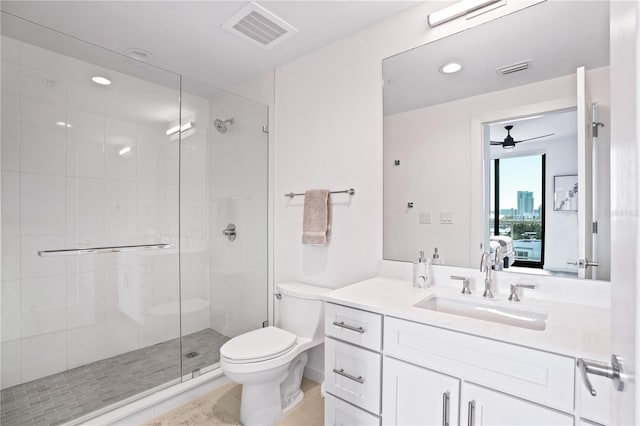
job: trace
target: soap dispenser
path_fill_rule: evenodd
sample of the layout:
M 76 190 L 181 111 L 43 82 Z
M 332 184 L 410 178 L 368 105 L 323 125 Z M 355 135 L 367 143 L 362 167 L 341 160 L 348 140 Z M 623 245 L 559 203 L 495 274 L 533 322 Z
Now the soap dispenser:
M 424 251 L 419 251 L 417 260 L 413 264 L 413 286 L 420 288 L 429 288 L 432 284 L 432 277 L 429 263 L 424 255 Z

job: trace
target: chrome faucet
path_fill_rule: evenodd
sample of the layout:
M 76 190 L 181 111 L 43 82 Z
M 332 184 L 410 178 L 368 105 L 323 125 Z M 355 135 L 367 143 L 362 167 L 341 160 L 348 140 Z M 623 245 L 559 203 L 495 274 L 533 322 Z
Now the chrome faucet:
M 454 280 L 459 280 L 463 281 L 463 285 L 461 293 L 470 295 L 472 293 L 470 289 L 470 278 L 462 276 L 451 275 L 450 278 Z
M 490 253 L 484 251 L 481 258 L 480 268 L 480 272 L 486 272 L 485 281 L 485 289 L 483 293 L 483 297 L 488 298 L 493 298 L 494 296 L 491 289 L 492 282 L 491 277 L 491 266 Z
M 535 285 L 531 284 L 511 284 L 510 287 L 510 295 L 508 299 L 510 301 L 517 302 L 521 301 L 517 293 L 517 289 L 520 288 L 535 289 Z

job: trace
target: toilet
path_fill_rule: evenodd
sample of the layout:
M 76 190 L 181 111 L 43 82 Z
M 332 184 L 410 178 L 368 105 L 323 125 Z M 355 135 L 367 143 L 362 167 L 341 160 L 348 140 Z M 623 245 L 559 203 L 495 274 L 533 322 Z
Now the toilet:
M 234 337 L 223 345 L 220 350 L 220 365 L 222 370 L 230 380 L 243 385 L 241 399 L 240 420 L 243 425 L 272 425 L 284 414 L 297 405 L 303 399 L 303 393 L 300 389 L 303 371 L 308 358 L 307 350 L 322 343 L 324 338 L 324 308 L 321 295 L 330 291 L 330 289 L 298 283 L 281 283 L 277 287 L 279 301 L 280 327 L 265 327 Z

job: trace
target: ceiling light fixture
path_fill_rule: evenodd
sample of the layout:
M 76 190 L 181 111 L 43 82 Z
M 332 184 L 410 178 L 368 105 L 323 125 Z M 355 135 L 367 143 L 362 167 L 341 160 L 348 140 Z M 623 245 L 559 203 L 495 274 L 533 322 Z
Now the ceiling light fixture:
M 452 5 L 437 11 L 428 15 L 428 22 L 429 26 L 433 27 L 457 18 L 471 12 L 475 11 L 491 4 L 499 2 L 501 0 L 462 0 Z
M 105 86 L 107 86 L 111 84 L 111 82 L 108 78 L 100 76 L 95 76 L 90 79 L 94 82 L 94 83 Z
M 440 67 L 440 72 L 444 73 L 445 74 L 451 74 L 459 72 L 463 68 L 461 64 L 455 62 L 451 62 L 444 65 Z
M 193 122 L 188 122 L 181 126 L 175 126 L 171 128 L 166 131 L 166 135 L 170 136 L 174 134 L 178 133 L 178 131 L 183 132 L 190 129 L 194 127 L 195 123 Z
M 70 128 L 71 126 L 72 128 L 71 124 L 63 121 L 59 121 L 55 123 L 57 126 Z
M 131 151 L 131 147 L 127 146 L 119 151 L 119 155 L 122 156 L 130 152 Z

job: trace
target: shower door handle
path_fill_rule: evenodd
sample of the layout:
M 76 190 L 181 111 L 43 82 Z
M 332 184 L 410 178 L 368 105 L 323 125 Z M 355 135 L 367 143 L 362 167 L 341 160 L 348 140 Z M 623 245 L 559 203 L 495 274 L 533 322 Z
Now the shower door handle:
M 168 249 L 173 248 L 173 244 L 159 243 L 161 244 L 145 244 L 141 245 L 119 246 L 96 247 L 90 248 L 59 249 L 57 250 L 42 250 L 38 251 L 38 255 L 41 257 L 77 255 L 121 252 L 140 251 L 145 250 Z

